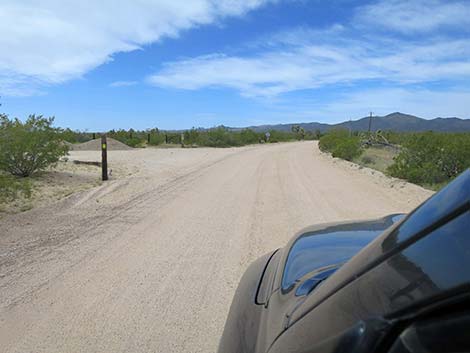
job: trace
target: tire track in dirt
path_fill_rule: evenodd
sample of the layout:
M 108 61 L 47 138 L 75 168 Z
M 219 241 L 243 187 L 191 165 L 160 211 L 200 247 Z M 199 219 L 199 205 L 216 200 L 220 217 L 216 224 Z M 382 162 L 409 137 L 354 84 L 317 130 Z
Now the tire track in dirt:
M 0 232 L 9 233 L 0 240 L 0 352 L 149 352 L 213 352 L 216 348 L 234 291 L 242 273 L 253 259 L 286 243 L 294 232 L 312 223 L 356 218 L 379 217 L 391 212 L 407 212 L 432 193 L 405 183 L 403 188 L 391 188 L 388 179 L 366 173 L 320 154 L 315 143 L 303 142 L 221 150 L 217 149 L 124 151 L 113 155 L 113 162 L 139 169 L 137 174 L 67 199 L 50 208 L 37 209 L 1 221 Z

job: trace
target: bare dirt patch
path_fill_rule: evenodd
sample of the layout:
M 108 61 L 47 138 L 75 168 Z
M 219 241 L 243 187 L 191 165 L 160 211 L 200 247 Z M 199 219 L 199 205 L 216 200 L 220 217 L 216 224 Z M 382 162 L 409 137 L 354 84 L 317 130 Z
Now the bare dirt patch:
M 100 176 L 101 170 L 95 166 L 77 165 L 71 162 L 60 161 L 57 166 L 47 171 L 41 172 L 29 178 L 32 188 L 32 193 L 30 198 L 20 197 L 6 204 L 2 204 L 0 208 L 0 212 L 15 213 L 25 211 L 37 207 L 49 205 L 78 191 L 82 191 L 100 184 Z
M 72 151 L 101 151 L 101 139 L 95 139 L 79 144 L 68 144 Z M 107 148 L 109 151 L 128 150 L 132 150 L 133 148 L 123 143 L 112 138 L 107 138 Z
M 101 154 L 97 151 L 70 151 L 69 155 L 63 159 L 55 166 L 45 171 L 36 174 L 28 178 L 32 188 L 32 192 L 31 197 L 20 196 L 10 202 L 6 203 L 0 205 L 0 217 L 13 213 L 23 212 L 38 207 L 47 207 L 72 194 L 92 188 L 101 185 L 101 167 L 99 166 L 101 159 Z M 132 171 L 128 169 L 121 163 L 109 163 L 109 169 L 111 181 L 132 174 Z M 109 151 L 109 154 L 116 153 L 120 150 Z

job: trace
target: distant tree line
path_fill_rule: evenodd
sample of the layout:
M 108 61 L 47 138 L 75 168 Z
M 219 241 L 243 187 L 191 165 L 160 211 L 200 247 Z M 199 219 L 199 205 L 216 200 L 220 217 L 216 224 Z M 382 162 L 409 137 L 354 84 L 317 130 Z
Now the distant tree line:
M 250 144 L 283 142 L 299 140 L 309 140 L 318 139 L 320 135 L 319 131 L 305 131 L 297 126 L 293 126 L 292 131 L 282 131 L 272 130 L 265 132 L 257 132 L 251 129 L 244 129 L 236 130 L 221 126 L 210 128 L 211 129 L 196 128 L 180 131 L 162 131 L 157 128 L 144 130 L 125 129 L 106 131 L 106 135 L 132 147 L 144 147 L 148 145 L 153 146 L 165 144 L 175 144 L 182 145 L 186 147 L 225 147 L 242 146 Z M 61 132 L 62 139 L 70 143 L 81 143 L 98 137 L 98 133 L 83 132 L 66 129 Z

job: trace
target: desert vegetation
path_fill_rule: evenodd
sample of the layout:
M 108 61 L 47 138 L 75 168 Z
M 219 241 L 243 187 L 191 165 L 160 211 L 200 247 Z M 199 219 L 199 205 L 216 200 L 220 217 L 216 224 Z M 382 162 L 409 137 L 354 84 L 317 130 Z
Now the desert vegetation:
M 131 147 L 159 146 L 166 145 L 170 146 L 175 145 L 187 147 L 234 147 L 262 143 L 271 143 L 301 140 L 312 140 L 318 138 L 318 132 L 306 132 L 300 128 L 293 128 L 290 132 L 270 130 L 268 135 L 264 132 L 257 132 L 251 129 L 233 129 L 223 126 L 219 126 L 210 129 L 194 128 L 188 130 L 174 131 L 163 131 L 156 128 L 144 130 L 112 130 L 105 132 L 107 136 L 115 139 Z M 75 131 L 68 129 L 62 131 L 61 135 L 64 140 L 72 144 L 76 143 L 85 142 L 97 137 L 98 133 L 95 134 L 88 132 Z
M 57 163 L 61 157 L 67 155 L 68 147 L 64 144 L 60 134 L 60 129 L 52 127 L 54 118 L 44 118 L 40 116 L 31 115 L 24 123 L 18 119 L 10 119 L 4 115 L 0 117 L 0 169 L 15 176 L 24 177 L 28 177 L 34 173 L 45 169 Z
M 28 177 L 57 163 L 61 157 L 67 153 L 68 148 L 63 142 L 60 136 L 60 130 L 52 126 L 54 119 L 31 115 L 24 123 L 17 119 L 10 119 L 5 115 L 0 115 L 0 203 L 4 203 L 21 196 L 27 198 L 31 197 L 31 182 Z
M 383 132 L 380 136 L 388 143 L 372 143 L 369 135 L 365 133 L 350 133 L 346 130 L 332 130 L 320 138 L 319 146 L 322 151 L 330 152 L 333 156 L 341 158 L 382 171 L 391 176 L 399 178 L 434 189 L 438 189 L 446 184 L 470 166 L 470 133 L 451 133 L 433 132 L 409 133 Z
M 332 156 L 344 159 L 351 161 L 355 158 L 361 155 L 362 151 L 361 140 L 357 133 L 351 133 L 347 130 L 343 129 L 334 129 L 320 138 L 319 145 L 320 150 L 328 152 L 331 152 Z
M 416 134 L 408 134 L 403 138 L 401 151 L 395 159 L 395 161 L 388 169 L 390 175 L 408 180 L 414 183 L 425 185 L 443 185 L 447 183 L 466 169 L 470 167 L 470 134 L 466 133 L 443 133 L 428 132 Z
M 32 115 L 24 121 L 17 119 L 10 119 L 7 115 L 0 114 L 0 212 L 16 212 L 26 210 L 40 204 L 46 204 L 52 200 L 61 198 L 75 191 L 95 185 L 99 171 L 92 167 L 76 165 L 65 158 L 70 146 L 64 140 L 64 135 L 74 136 L 77 142 L 85 140 L 87 136 L 54 127 L 54 118 L 48 118 Z

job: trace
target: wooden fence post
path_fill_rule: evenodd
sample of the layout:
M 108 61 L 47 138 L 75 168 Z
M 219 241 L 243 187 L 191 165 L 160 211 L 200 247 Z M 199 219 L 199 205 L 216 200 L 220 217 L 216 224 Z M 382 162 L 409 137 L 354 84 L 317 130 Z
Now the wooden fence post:
M 102 161 L 102 180 L 104 181 L 108 180 L 107 160 L 107 142 L 106 135 L 102 135 L 101 137 L 101 141 Z

